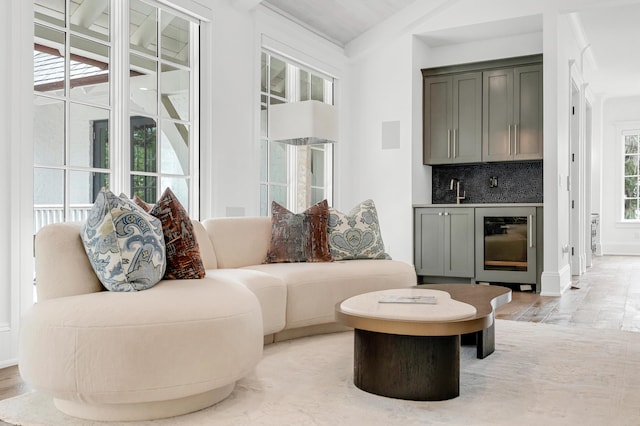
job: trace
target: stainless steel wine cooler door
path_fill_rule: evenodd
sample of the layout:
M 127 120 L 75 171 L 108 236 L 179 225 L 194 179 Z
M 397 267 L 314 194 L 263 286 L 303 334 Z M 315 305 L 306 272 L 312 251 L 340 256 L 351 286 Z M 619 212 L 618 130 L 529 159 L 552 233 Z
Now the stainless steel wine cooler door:
M 481 281 L 514 283 L 536 283 L 536 207 L 517 207 L 495 208 L 476 208 L 475 212 L 476 246 L 476 280 Z

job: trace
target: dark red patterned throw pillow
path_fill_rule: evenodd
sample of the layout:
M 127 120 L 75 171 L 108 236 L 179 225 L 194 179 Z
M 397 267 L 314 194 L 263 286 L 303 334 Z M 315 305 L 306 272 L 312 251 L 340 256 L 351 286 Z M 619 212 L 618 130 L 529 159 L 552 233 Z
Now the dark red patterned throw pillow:
M 328 201 L 323 200 L 299 214 L 295 214 L 276 202 L 272 202 L 272 235 L 269 249 L 264 263 L 297 262 L 325 262 L 333 260 L 328 246 L 327 233 L 327 226 L 329 214 Z
M 187 212 L 170 189 L 168 187 L 157 202 L 151 209 L 150 214 L 161 220 L 166 248 L 167 265 L 164 279 L 199 279 L 204 277 L 206 272 L 201 257 L 193 226 Z

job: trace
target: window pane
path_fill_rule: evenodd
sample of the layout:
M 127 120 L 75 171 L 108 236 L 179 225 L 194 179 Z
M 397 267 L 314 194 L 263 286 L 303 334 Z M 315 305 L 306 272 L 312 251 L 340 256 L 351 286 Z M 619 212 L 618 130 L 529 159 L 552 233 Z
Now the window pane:
M 268 118 L 267 105 L 267 97 L 265 96 L 261 96 L 261 124 L 260 131 L 261 137 L 267 137 Z
M 268 142 L 265 140 L 261 140 L 260 145 L 260 181 L 263 182 L 267 181 L 268 155 L 267 157 L 268 149 Z
M 70 24 L 72 30 L 98 39 L 108 41 L 109 39 L 109 25 L 110 21 L 109 12 L 110 3 L 109 0 L 95 1 L 83 0 L 85 1 L 71 1 L 70 4 L 69 18 Z
M 35 18 L 60 27 L 65 27 L 65 0 L 34 0 L 34 14 Z
M 308 72 L 300 69 L 300 101 L 310 100 L 310 77 Z
M 634 197 L 638 197 L 638 177 L 633 176 L 635 177 L 625 177 L 625 197 L 630 198 Z
M 131 117 L 130 122 L 130 129 L 131 135 L 130 139 L 131 147 L 131 171 L 157 172 L 157 124 L 154 119 L 146 117 Z M 131 187 L 138 186 L 147 186 L 147 183 L 142 184 L 137 183 Z M 155 198 L 155 192 L 153 196 Z
M 69 161 L 72 166 L 107 168 L 109 167 L 109 110 L 95 107 L 71 103 L 70 108 L 69 149 L 70 155 Z
M 137 175 L 131 174 L 131 197 L 137 195 L 146 202 L 152 204 L 157 201 L 157 176 L 149 176 Z
M 167 64 L 162 64 L 161 83 L 161 95 L 162 113 L 163 117 L 179 120 L 189 120 L 189 89 L 190 75 L 189 71 L 179 69 Z
M 629 135 L 625 136 L 625 153 L 638 153 L 638 141 L 639 135 Z
M 64 171 L 51 169 L 37 168 L 34 168 L 34 233 L 43 226 L 52 223 L 64 222 L 64 209 L 63 205 L 64 197 Z
M 323 102 L 324 100 L 324 79 L 317 76 L 312 75 L 311 82 L 311 100 L 317 100 Z
M 130 49 L 135 51 L 144 53 L 157 58 L 157 9 L 147 3 L 137 0 L 131 0 L 130 5 L 130 29 L 129 33 L 130 41 Z
M 188 66 L 189 64 L 190 34 L 190 22 L 163 10 L 161 14 L 161 43 L 162 59 L 169 60 L 175 63 Z
M 35 25 L 34 52 L 34 91 L 39 92 L 44 92 L 60 96 L 64 96 L 65 72 L 64 60 L 65 50 L 65 36 L 63 32 L 53 30 L 39 25 Z
M 188 144 L 189 138 L 189 126 L 187 125 L 166 120 L 163 120 L 162 124 L 161 147 L 161 173 L 184 175 L 189 174 L 189 148 Z
M 161 180 L 161 192 L 163 192 L 167 187 L 171 189 L 185 209 L 189 210 L 188 209 L 189 204 L 188 191 L 188 183 L 187 179 L 182 178 L 164 177 Z
M 284 186 L 270 185 L 270 195 L 269 206 L 268 208 L 270 213 L 271 207 L 271 201 L 275 201 L 284 206 L 287 206 L 287 188 Z
M 634 175 L 638 175 L 638 159 L 639 157 L 635 155 L 628 155 L 626 156 L 625 157 L 625 175 L 628 176 Z
M 312 188 L 311 191 L 311 199 L 310 204 L 312 205 L 317 203 L 325 199 L 325 192 L 323 188 Z
M 630 200 L 625 200 L 625 219 L 630 219 L 634 220 L 636 219 L 640 219 L 640 212 L 638 209 L 638 200 L 636 199 L 632 199 Z
M 60 166 L 64 164 L 64 102 L 40 96 L 34 96 L 34 121 L 33 125 L 34 133 L 34 163 L 37 165 L 58 165 Z
M 268 201 L 268 196 L 267 185 L 262 184 L 261 186 L 260 184 L 260 215 L 262 216 L 266 216 L 269 214 Z
M 157 95 L 158 91 L 157 86 L 157 68 L 158 64 L 157 61 L 151 60 L 135 54 L 130 54 L 130 72 L 129 76 L 130 88 L 130 105 L 131 109 L 153 115 L 157 115 Z
M 110 49 L 108 46 L 83 38 L 72 36 L 71 41 L 70 76 L 70 97 L 105 105 L 109 105 L 109 61 Z
M 325 157 L 325 153 L 323 150 L 313 149 L 311 151 L 311 186 L 325 186 L 325 166 L 324 161 Z
M 80 171 L 70 171 L 70 190 L 69 194 L 70 208 L 70 216 L 69 220 L 82 220 L 86 219 L 86 213 L 96 198 L 101 188 L 105 187 L 109 187 L 109 173 L 99 173 Z
M 279 96 L 285 98 L 287 94 L 286 87 L 286 64 L 278 59 L 271 56 L 270 71 L 270 92 L 272 95 Z
M 286 145 L 278 142 L 271 142 L 270 145 L 269 172 L 269 182 L 285 184 L 287 183 L 287 168 Z
M 267 64 L 267 55 L 263 52 L 261 55 L 261 92 L 267 92 L 267 74 L 268 76 L 267 69 L 268 71 Z

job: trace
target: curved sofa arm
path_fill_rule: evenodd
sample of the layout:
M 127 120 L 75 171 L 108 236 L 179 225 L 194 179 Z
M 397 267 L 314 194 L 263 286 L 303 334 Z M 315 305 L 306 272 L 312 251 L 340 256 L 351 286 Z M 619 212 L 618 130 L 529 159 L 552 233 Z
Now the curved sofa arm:
M 97 292 L 103 290 L 102 286 L 90 264 L 80 237 L 81 223 L 57 223 L 45 226 L 38 231 L 35 238 L 35 260 L 36 288 L 39 301 L 61 297 Z

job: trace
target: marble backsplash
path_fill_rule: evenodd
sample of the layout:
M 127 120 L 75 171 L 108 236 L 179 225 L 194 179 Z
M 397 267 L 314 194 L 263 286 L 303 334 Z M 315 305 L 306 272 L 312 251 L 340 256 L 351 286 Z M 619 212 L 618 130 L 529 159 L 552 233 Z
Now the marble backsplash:
M 458 179 L 460 183 L 460 193 L 466 192 L 466 198 L 462 200 L 462 204 L 477 203 L 543 203 L 543 161 L 529 161 L 527 162 L 514 162 L 432 166 L 432 204 L 456 204 L 456 189 L 450 190 L 450 183 L 452 178 Z M 492 181 L 498 184 L 492 187 Z

